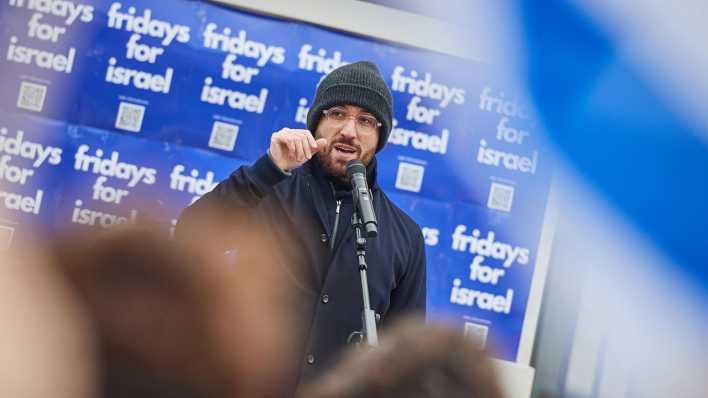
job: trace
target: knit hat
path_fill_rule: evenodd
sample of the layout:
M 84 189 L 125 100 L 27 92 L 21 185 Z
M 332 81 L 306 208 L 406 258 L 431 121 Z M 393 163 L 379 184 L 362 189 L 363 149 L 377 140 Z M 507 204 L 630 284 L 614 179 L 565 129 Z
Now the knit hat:
M 307 118 L 307 127 L 314 134 L 324 110 L 334 106 L 347 104 L 358 106 L 373 114 L 382 125 L 379 129 L 379 138 L 376 152 L 380 151 L 386 143 L 390 134 L 392 122 L 392 96 L 376 65 L 368 61 L 361 61 L 342 66 L 334 70 L 323 79 L 318 86 L 314 100 L 309 110 Z

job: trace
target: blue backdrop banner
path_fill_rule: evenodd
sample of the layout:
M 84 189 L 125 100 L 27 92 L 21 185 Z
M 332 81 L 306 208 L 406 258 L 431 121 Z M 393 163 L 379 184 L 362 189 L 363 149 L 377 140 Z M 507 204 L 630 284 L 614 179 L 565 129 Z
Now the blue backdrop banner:
M 539 126 L 517 87 L 507 83 L 491 65 L 364 38 L 301 23 L 270 18 L 196 1 L 123 0 L 119 1 L 9 0 L 0 6 L 0 45 L 2 52 L 0 82 L 6 93 L 0 100 L 0 233 L 3 242 L 31 240 L 37 231 L 50 236 L 69 227 L 95 226 L 106 227 L 148 215 L 171 229 L 180 211 L 240 165 L 251 163 L 265 152 L 272 133 L 284 127 L 303 128 L 316 85 L 325 74 L 346 63 L 366 59 L 376 62 L 392 91 L 394 99 L 394 126 L 386 149 L 378 155 L 380 184 L 393 200 L 421 225 L 427 245 L 429 318 L 452 323 L 483 339 L 492 353 L 501 359 L 516 360 L 545 213 L 553 165 L 541 146 Z

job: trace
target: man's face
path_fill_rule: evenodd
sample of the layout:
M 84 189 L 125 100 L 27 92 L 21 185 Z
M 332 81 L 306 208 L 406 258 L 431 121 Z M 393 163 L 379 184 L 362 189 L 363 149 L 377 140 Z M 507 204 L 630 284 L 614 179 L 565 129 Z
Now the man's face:
M 315 134 L 315 138 L 325 138 L 328 142 L 328 146 L 319 152 L 319 161 L 326 173 L 346 182 L 346 163 L 353 159 L 360 159 L 365 165 L 369 164 L 375 153 L 378 142 L 379 134 L 378 127 L 368 129 L 356 119 L 359 118 L 374 117 L 361 107 L 350 105 L 343 105 L 331 108 L 329 115 L 342 116 L 340 111 L 344 111 L 347 117 L 342 121 L 335 117 L 323 115 L 320 120 Z

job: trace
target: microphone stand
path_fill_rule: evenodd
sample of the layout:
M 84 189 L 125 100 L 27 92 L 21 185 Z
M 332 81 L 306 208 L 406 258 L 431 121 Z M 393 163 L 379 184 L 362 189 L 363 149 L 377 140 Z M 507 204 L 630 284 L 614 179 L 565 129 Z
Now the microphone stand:
M 365 255 L 366 253 L 366 237 L 362 232 L 363 226 L 357 212 L 356 194 L 355 197 L 355 202 L 353 207 L 352 222 L 355 234 L 355 247 L 361 279 L 363 308 L 363 338 L 365 338 L 369 347 L 378 347 L 378 338 L 376 322 L 376 314 L 371 308 L 368 286 L 367 267 Z M 359 334 L 362 332 L 354 332 L 354 334 Z

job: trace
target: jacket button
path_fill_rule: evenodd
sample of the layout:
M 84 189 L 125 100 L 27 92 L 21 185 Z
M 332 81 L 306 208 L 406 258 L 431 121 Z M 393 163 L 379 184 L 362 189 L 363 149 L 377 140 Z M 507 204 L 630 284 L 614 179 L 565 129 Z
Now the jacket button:
M 308 354 L 306 358 L 307 363 L 311 365 L 312 364 L 314 364 L 315 360 L 314 355 L 310 354 Z
M 327 234 L 323 233 L 320 236 L 320 238 L 321 242 L 325 243 L 327 242 L 328 238 Z
M 322 303 L 327 304 L 329 302 L 329 298 L 328 294 L 323 294 L 321 298 Z

